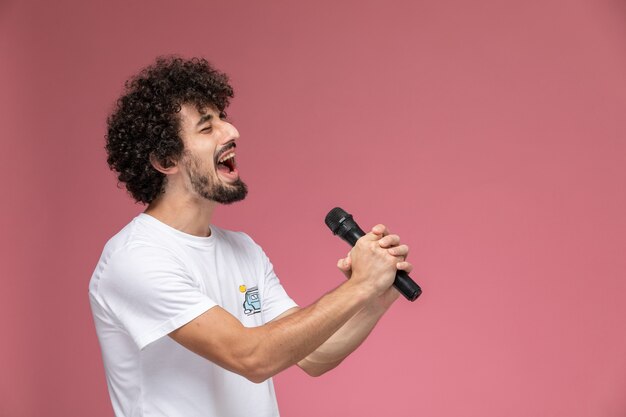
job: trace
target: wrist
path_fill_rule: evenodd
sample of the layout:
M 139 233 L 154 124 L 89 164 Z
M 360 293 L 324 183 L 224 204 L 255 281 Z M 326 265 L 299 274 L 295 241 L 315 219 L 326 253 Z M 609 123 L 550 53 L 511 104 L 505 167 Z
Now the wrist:
M 378 297 L 371 303 L 367 305 L 367 306 L 372 314 L 382 314 L 386 312 L 391 306 L 400 296 L 400 292 L 393 287 L 391 287 Z
M 364 307 L 370 304 L 376 296 L 375 288 L 371 288 L 367 284 L 357 279 L 350 279 L 341 285 L 350 293 L 350 297 L 358 304 Z

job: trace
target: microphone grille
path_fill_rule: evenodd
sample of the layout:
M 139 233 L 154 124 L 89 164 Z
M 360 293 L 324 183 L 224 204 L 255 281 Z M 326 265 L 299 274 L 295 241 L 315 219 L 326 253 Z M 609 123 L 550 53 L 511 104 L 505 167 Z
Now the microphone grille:
M 341 224 L 346 218 L 351 217 L 352 216 L 340 207 L 335 207 L 326 215 L 325 220 L 326 224 L 331 230 L 335 235 Z

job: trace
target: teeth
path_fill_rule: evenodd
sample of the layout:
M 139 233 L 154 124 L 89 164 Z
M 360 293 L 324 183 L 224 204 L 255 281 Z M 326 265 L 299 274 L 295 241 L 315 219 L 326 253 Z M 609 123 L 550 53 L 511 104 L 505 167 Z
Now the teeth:
M 218 162 L 221 163 L 225 162 L 226 160 L 231 159 L 235 157 L 235 153 L 233 152 L 221 158 L 220 159 Z

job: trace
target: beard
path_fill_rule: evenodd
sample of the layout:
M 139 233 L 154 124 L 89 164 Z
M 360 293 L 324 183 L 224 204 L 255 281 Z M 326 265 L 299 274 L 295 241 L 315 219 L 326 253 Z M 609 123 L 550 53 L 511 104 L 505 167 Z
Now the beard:
M 211 176 L 202 172 L 200 160 L 188 154 L 188 156 L 183 162 L 188 171 L 191 184 L 194 191 L 204 198 L 222 204 L 231 204 L 235 202 L 243 200 L 246 196 L 248 191 L 246 184 L 239 178 L 235 181 L 231 183 L 224 183 L 220 181 L 217 175 Z

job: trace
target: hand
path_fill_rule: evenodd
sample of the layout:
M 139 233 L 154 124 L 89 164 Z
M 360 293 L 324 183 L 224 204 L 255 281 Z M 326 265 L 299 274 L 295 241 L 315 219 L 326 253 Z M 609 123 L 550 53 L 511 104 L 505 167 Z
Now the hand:
M 395 269 L 399 270 L 403 270 L 410 273 L 413 268 L 412 264 L 406 261 L 409 250 L 408 246 L 404 244 L 400 244 L 400 239 L 398 235 L 391 235 L 384 225 L 380 224 L 373 227 L 370 233 L 381 249 L 386 249 L 388 254 L 394 257 L 396 261 L 395 265 Z M 386 308 L 394 302 L 399 297 L 399 293 L 394 287 L 388 287 L 377 299 L 377 303 Z M 349 280 L 352 275 L 352 264 L 351 251 L 346 257 L 338 260 L 337 266 Z

